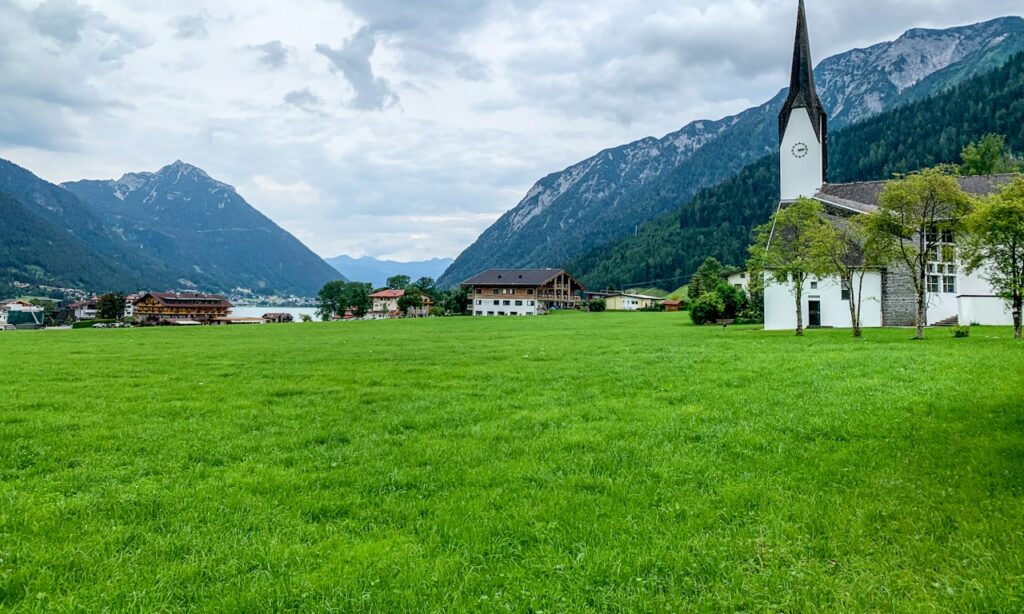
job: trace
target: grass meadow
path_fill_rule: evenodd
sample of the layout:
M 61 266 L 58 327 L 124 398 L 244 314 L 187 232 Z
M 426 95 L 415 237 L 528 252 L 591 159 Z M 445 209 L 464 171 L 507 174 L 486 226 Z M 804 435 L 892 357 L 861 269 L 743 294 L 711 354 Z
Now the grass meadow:
M 270 610 L 387 612 L 864 611 L 1024 611 L 1024 349 L 1006 329 L 975 329 L 968 340 L 934 329 L 923 343 L 904 330 L 869 331 L 858 341 L 844 331 L 810 331 L 806 339 L 748 328 L 696 328 L 681 314 L 607 314 L 511 319 L 462 319 L 161 330 L 94 330 L 0 334 L 0 609 L 15 611 L 146 611 L 249 612 Z

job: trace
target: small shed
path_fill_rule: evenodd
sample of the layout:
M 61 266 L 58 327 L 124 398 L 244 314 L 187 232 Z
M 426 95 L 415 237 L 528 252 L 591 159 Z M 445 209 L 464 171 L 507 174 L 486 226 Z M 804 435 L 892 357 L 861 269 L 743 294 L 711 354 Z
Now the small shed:
M 674 300 L 670 299 L 663 302 L 666 312 L 679 312 L 683 310 L 683 302 L 679 300 Z

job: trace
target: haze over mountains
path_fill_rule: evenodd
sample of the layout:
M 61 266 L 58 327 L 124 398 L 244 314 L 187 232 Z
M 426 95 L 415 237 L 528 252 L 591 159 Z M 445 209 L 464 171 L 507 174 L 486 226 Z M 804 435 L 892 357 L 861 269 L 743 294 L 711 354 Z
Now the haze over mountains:
M 354 281 L 370 283 L 376 287 L 384 287 L 389 277 L 400 275 L 407 275 L 414 281 L 424 277 L 438 279 L 454 261 L 453 259 L 434 259 L 416 262 L 400 262 L 369 257 L 354 258 L 343 255 L 335 258 L 327 259 L 327 262 L 346 277 Z
M 504 215 L 455 261 L 439 282 L 450 286 L 477 272 L 492 267 L 539 267 L 562 266 L 599 246 L 634 232 L 639 226 L 686 203 L 700 189 L 713 186 L 777 148 L 777 114 L 787 92 L 784 88 L 776 97 L 762 105 L 718 121 L 698 121 L 660 139 L 649 138 L 606 151 L 539 181 L 516 207 Z M 823 103 L 830 112 L 830 124 L 837 129 L 913 100 L 917 100 L 999 65 L 1024 47 L 1024 18 L 1008 17 L 979 24 L 943 30 L 912 29 L 895 41 L 843 53 L 822 61 L 814 72 Z

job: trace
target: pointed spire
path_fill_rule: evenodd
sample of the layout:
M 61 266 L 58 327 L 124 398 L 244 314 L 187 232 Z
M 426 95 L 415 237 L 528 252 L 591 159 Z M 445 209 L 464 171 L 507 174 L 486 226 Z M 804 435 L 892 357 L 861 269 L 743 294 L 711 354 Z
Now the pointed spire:
M 790 86 L 791 94 L 795 91 L 798 95 L 799 101 L 805 104 L 793 106 L 803 106 L 808 108 L 821 105 L 815 88 L 806 13 L 804 1 L 800 0 L 798 9 L 797 26 Z
M 793 110 L 799 108 L 805 108 L 810 116 L 816 134 L 820 142 L 827 147 L 827 115 L 816 90 L 813 71 L 814 67 L 811 54 L 807 20 L 804 0 L 799 1 L 790 88 L 787 99 L 780 115 L 780 142 L 784 138 Z M 827 153 L 824 167 L 827 169 Z

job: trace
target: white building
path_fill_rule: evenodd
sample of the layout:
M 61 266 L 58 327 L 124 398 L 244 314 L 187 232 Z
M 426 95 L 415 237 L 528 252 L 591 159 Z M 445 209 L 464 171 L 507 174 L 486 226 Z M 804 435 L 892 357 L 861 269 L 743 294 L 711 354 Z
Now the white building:
M 15 299 L 0 302 L 0 330 L 18 328 L 39 328 L 43 326 L 45 319 L 45 309 L 23 300 Z
M 827 184 L 828 130 L 827 115 L 815 89 L 804 4 L 801 0 L 798 14 L 796 39 L 789 95 L 780 115 L 780 172 L 781 208 L 802 197 L 809 197 L 821 202 L 827 214 L 835 218 L 856 216 L 877 211 L 880 197 L 887 182 L 863 182 L 848 184 Z M 953 323 L 999 325 L 1012 324 L 1012 318 L 1007 305 L 998 298 L 981 271 L 967 276 L 959 262 L 940 246 L 929 265 L 927 321 L 929 325 Z M 865 274 L 861 315 L 863 327 L 912 326 L 916 323 L 916 295 L 904 265 L 894 264 Z M 810 278 L 803 290 L 804 327 L 852 327 L 849 302 L 838 280 Z M 765 294 L 765 327 L 769 330 L 795 329 L 797 322 L 792 284 L 778 284 L 766 273 Z M 972 196 L 993 194 L 1012 180 L 1012 175 L 958 178 L 961 188 Z M 941 242 L 944 247 L 955 247 L 954 238 L 947 235 Z

